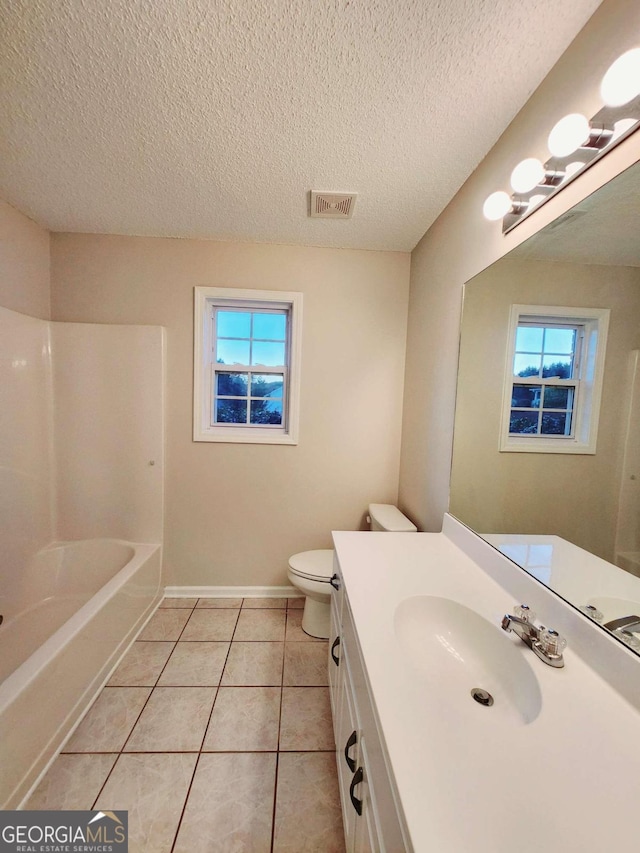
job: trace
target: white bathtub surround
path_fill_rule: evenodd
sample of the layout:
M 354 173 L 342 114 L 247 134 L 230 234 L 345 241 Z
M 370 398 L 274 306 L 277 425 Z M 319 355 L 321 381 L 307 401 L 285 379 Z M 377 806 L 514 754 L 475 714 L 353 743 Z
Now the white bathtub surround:
M 111 537 L 137 542 L 162 542 L 163 530 L 164 426 L 164 330 L 157 326 L 136 326 L 69 323 L 51 323 L 55 439 L 57 539 L 65 540 Z
M 121 543 L 104 543 L 108 551 L 126 550 L 133 555 L 123 568 L 115 564 L 113 575 L 69 618 L 0 685 L 0 802 L 3 808 L 15 808 L 57 752 L 143 624 L 160 601 L 161 549 L 159 545 L 141 545 Z M 74 543 L 73 548 L 86 551 L 86 543 Z M 61 575 L 60 589 L 65 590 L 65 577 Z M 79 571 L 78 562 L 71 559 L 70 563 Z M 8 634 L 6 643 L 12 648 L 13 642 Z M 90 550 L 95 550 L 95 543 L 88 543 Z
M 53 427 L 52 384 L 50 357 L 50 323 L 0 308 L 0 542 L 0 600 L 3 604 L 8 591 L 15 586 L 20 573 L 34 554 L 54 539 L 53 495 L 54 491 L 52 440 Z
M 32 556 L 52 542 L 103 537 L 138 542 L 161 542 L 163 518 L 164 434 L 164 331 L 161 327 L 52 323 L 0 308 L 0 383 L 1 393 L 0 442 L 0 587 L 5 595 L 15 587 Z
M 333 535 L 346 595 L 343 610 L 351 614 L 356 633 L 351 639 L 364 663 L 366 690 L 370 695 L 409 849 L 510 853 L 514 848 L 529 853 L 543 849 L 579 849 L 587 853 L 636 844 L 637 795 L 634 785 L 620 786 L 602 809 L 602 781 L 640 764 L 640 662 L 637 657 L 455 520 L 446 516 L 443 533 L 410 536 L 339 533 Z M 545 625 L 555 627 L 568 641 L 563 670 L 544 665 L 516 636 L 500 631 L 501 617 L 520 602 L 528 603 Z M 482 707 L 469 696 L 472 686 L 490 690 L 497 700 L 492 707 Z M 435 599 L 444 599 L 437 631 L 432 631 Z M 459 618 L 464 607 L 473 612 L 474 619 Z M 375 774 L 369 781 L 375 793 Z M 494 653 L 505 645 L 505 655 Z
M 49 323 L 0 308 L 0 542 L 0 577 L 2 625 L 0 643 L 0 804 L 7 809 L 15 805 L 49 762 L 145 619 L 159 600 L 163 514 L 164 438 L 164 330 L 157 327 Z
M 629 403 L 624 424 L 623 459 L 616 527 L 615 550 L 615 564 L 640 578 L 640 532 L 637 521 L 640 511 L 640 485 L 637 478 L 640 461 L 640 443 L 637 426 L 640 415 L 640 350 L 633 350 L 629 355 L 625 388 L 628 392 Z

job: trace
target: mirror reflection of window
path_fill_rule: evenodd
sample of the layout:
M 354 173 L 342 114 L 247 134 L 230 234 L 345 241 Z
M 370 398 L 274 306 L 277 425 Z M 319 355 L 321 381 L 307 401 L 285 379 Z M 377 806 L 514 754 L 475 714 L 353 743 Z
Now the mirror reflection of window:
M 507 374 L 505 378 L 503 419 L 500 446 L 501 451 L 567 453 L 594 453 L 595 449 L 608 320 L 608 309 L 573 309 L 549 306 L 512 305 L 508 337 Z
M 584 338 L 583 327 L 556 324 L 542 325 L 522 319 L 517 326 L 513 370 L 514 377 L 509 428 L 509 434 L 572 436 L 574 423 L 573 415 L 579 382 L 580 345 Z M 526 384 L 517 380 L 527 379 Z

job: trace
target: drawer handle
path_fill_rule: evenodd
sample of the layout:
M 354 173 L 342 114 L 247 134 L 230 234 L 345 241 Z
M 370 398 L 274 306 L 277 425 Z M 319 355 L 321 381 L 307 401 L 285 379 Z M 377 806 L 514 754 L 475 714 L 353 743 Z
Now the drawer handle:
M 350 736 L 346 744 L 344 751 L 344 756 L 347 764 L 352 773 L 356 771 L 356 761 L 349 756 L 349 751 L 352 747 L 356 745 L 357 741 L 357 732 L 354 730 Z
M 338 635 L 335 639 L 331 647 L 331 656 L 336 666 L 339 666 L 340 661 L 336 654 L 335 655 L 335 650 L 340 643 L 341 639 Z
M 363 781 L 363 768 L 359 767 L 355 772 L 351 782 L 349 792 L 352 805 L 359 816 L 361 816 L 363 804 L 362 800 L 355 797 L 354 792 L 355 787 Z
M 337 574 L 333 574 L 333 575 L 330 580 L 330 584 L 334 589 L 338 590 L 340 589 L 339 578 Z

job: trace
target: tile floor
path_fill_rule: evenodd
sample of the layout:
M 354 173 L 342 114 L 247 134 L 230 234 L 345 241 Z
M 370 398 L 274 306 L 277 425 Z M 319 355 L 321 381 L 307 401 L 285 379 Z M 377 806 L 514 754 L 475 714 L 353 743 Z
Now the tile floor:
M 327 643 L 311 638 L 301 630 L 302 599 L 165 599 L 147 624 L 25 807 L 31 809 L 128 809 L 131 853 L 202 853 L 249 851 L 253 853 L 343 853 L 344 847 L 327 680 Z

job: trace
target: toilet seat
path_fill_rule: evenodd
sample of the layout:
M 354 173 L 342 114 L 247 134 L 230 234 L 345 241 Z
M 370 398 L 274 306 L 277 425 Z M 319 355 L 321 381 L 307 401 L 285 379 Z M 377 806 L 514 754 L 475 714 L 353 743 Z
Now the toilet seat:
M 321 549 L 301 552 L 290 557 L 289 562 L 289 566 L 291 573 L 299 577 L 316 582 L 328 584 L 333 574 L 333 564 L 334 552 L 330 549 Z

